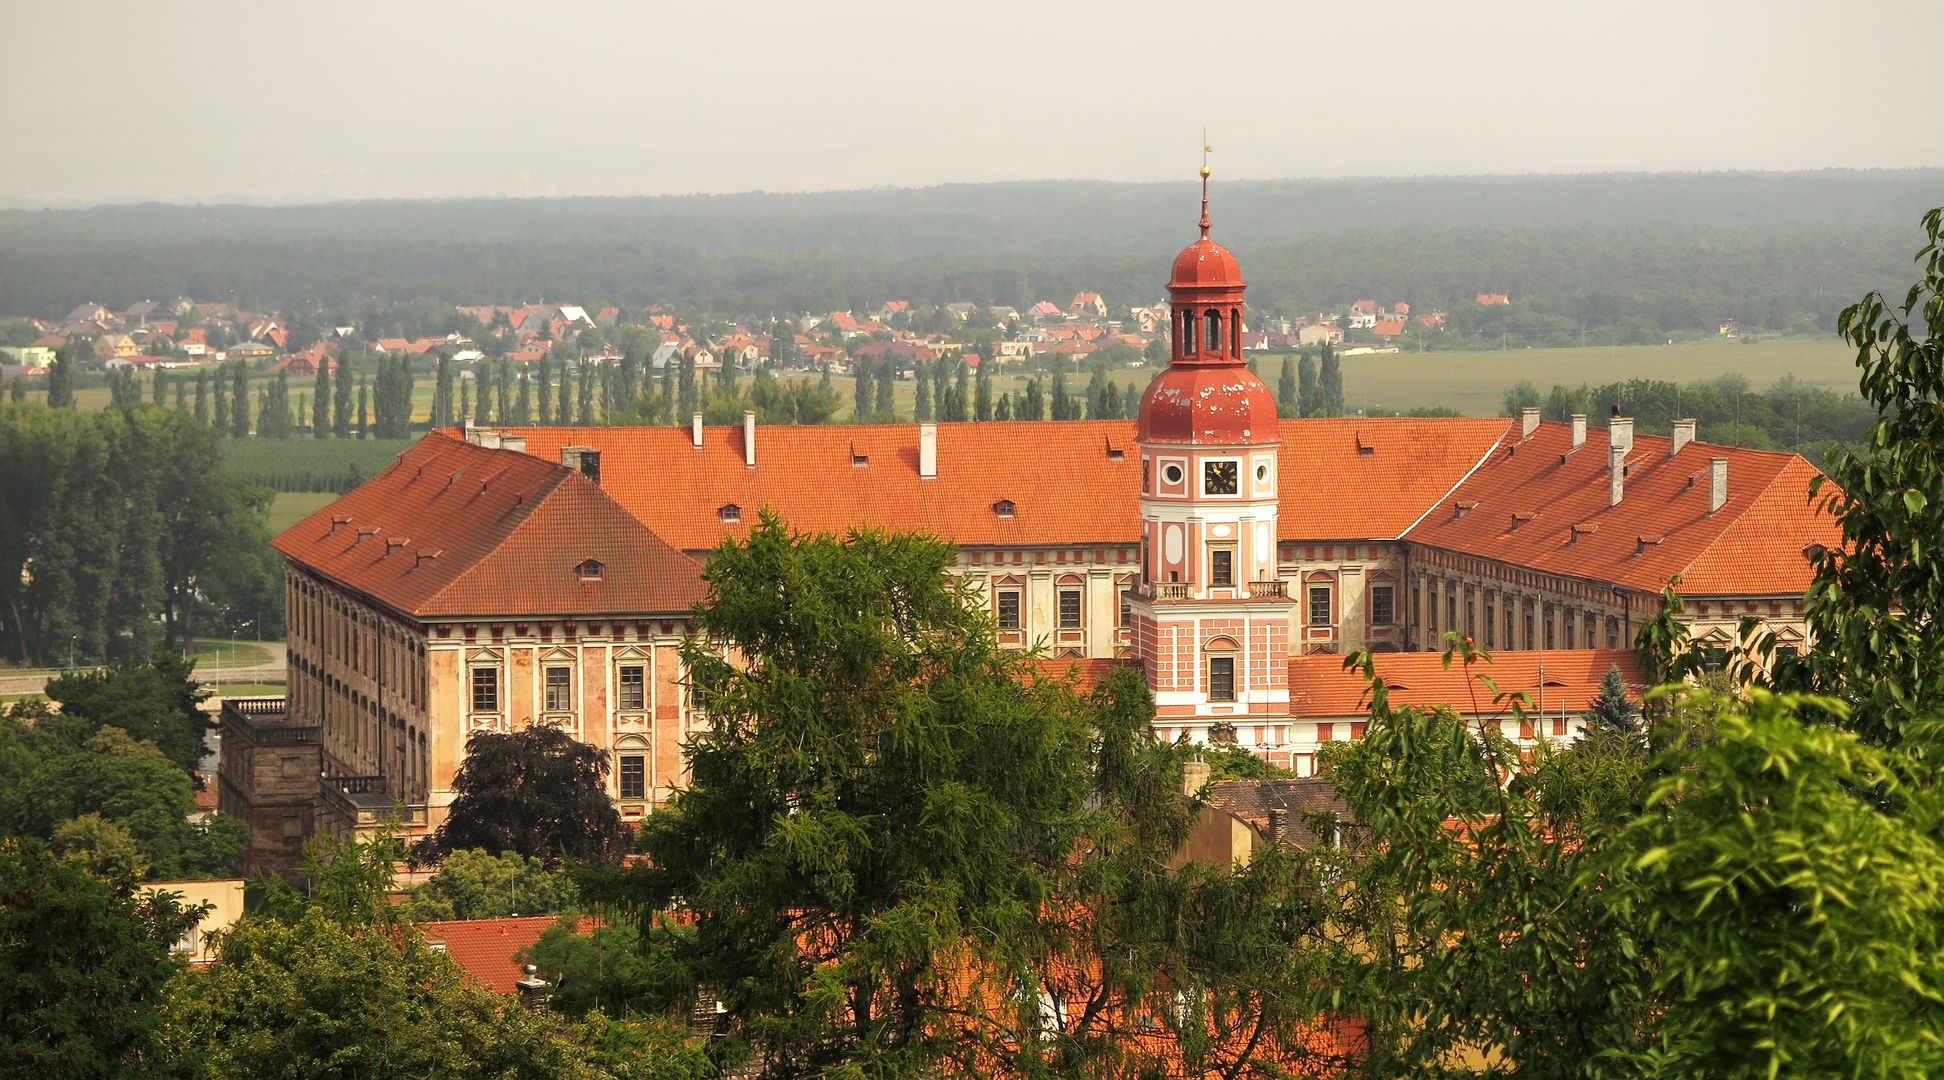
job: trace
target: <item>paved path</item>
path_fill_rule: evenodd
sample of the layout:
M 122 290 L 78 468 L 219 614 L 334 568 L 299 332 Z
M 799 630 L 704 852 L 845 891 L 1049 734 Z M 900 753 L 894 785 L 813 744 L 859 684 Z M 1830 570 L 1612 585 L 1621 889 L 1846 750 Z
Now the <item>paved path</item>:
M 195 675 L 200 683 L 220 683 L 281 682 L 286 678 L 286 648 L 283 642 L 239 642 L 238 645 L 252 645 L 267 654 L 268 660 L 262 664 L 234 667 L 213 667 L 198 663 Z M 9 672 L 0 670 L 0 697 L 43 693 L 46 681 L 62 674 L 60 669 L 30 669 Z

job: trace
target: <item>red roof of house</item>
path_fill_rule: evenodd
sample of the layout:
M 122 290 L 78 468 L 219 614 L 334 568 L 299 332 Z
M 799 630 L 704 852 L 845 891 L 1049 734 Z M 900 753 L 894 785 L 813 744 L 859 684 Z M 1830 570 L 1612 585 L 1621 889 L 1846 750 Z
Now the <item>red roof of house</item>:
M 1121 667 L 1138 667 L 1140 661 L 1131 659 L 1087 658 L 1041 658 L 1028 659 L 1027 665 L 1038 678 L 1057 681 L 1071 678 L 1082 693 L 1093 691 L 1114 670 Z
M 1658 592 L 1678 572 L 1683 595 L 1794 596 L 1806 592 L 1814 573 L 1802 550 L 1810 545 L 1839 546 L 1841 538 L 1836 520 L 1812 510 L 1807 487 L 1818 471 L 1798 455 L 1691 442 L 1672 455 L 1670 438 L 1638 434 L 1626 462 L 1623 498 L 1618 506 L 1610 505 L 1607 427 L 1590 427 L 1584 446 L 1570 453 L 1571 425 L 1544 422 L 1530 439 L 1500 449 L 1408 534 L 1414 542 L 1554 573 Z M 1711 457 L 1728 459 L 1727 500 L 1719 511 L 1709 514 Z
M 1383 337 L 1391 337 L 1400 336 L 1404 333 L 1405 321 L 1402 317 L 1375 321 L 1372 327 L 1373 334 Z
M 1631 692 L 1639 692 L 1641 680 L 1634 651 L 1627 649 L 1587 649 L 1579 650 L 1507 651 L 1493 653 L 1491 663 L 1480 663 L 1469 671 L 1456 658 L 1447 669 L 1439 652 L 1373 653 L 1374 672 L 1387 686 L 1392 707 L 1450 705 L 1463 715 L 1491 715 L 1510 710 L 1505 703 L 1494 702 L 1492 689 L 1474 680 L 1480 675 L 1491 678 L 1505 695 L 1523 691 L 1531 698 L 1530 712 L 1556 716 L 1562 707 L 1570 714 L 1584 713 L 1598 693 L 1601 679 L 1617 664 Z M 1293 715 L 1313 719 L 1366 716 L 1368 710 L 1367 685 L 1361 670 L 1345 670 L 1342 655 L 1308 654 L 1289 660 L 1289 689 Z
M 585 445 L 602 450 L 603 488 L 658 535 L 685 551 L 701 551 L 745 534 L 761 508 L 773 508 L 797 529 L 840 532 L 854 525 L 924 530 L 963 545 L 1069 545 L 1137 543 L 1140 458 L 1132 420 L 1021 423 L 939 423 L 936 480 L 918 477 L 918 425 L 762 425 L 757 429 L 757 466 L 745 467 L 740 427 L 706 427 L 701 449 L 692 448 L 688 429 L 675 427 L 525 428 L 528 453 L 553 462 L 562 446 Z M 1505 419 L 1429 418 L 1280 420 L 1281 537 L 1317 541 L 1395 539 L 1445 496 L 1505 436 Z M 741 509 L 741 523 L 723 523 L 719 509 L 732 503 Z M 1013 517 L 999 518 L 992 506 L 1002 499 L 1015 504 Z
M 581 473 L 558 464 L 557 447 L 542 457 L 473 445 L 445 433 L 434 433 L 403 451 L 387 469 L 276 537 L 272 544 L 286 557 L 410 616 L 450 617 L 464 615 L 685 613 L 705 595 L 699 565 L 657 537 Z M 600 564 L 598 576 L 584 574 L 581 567 L 588 559 Z
M 542 934 L 559 921 L 559 916 L 541 916 L 423 922 L 417 927 L 425 943 L 443 952 L 456 964 L 492 991 L 505 994 L 515 993 L 519 979 L 524 977 L 523 965 L 515 958 L 519 952 L 534 945 Z M 576 934 L 588 937 L 604 923 L 597 919 L 581 916 L 576 927 Z

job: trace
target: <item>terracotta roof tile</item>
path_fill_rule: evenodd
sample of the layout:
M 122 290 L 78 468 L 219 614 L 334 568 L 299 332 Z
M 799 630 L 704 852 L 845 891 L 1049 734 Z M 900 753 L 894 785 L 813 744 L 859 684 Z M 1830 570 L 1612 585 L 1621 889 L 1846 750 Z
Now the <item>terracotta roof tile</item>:
M 1083 693 L 1090 692 L 1098 687 L 1113 670 L 1122 667 L 1132 667 L 1138 670 L 1138 661 L 1130 659 L 1088 658 L 1037 658 L 1027 661 L 1029 668 L 1040 678 L 1054 680 L 1072 678 L 1078 690 Z
M 702 551 L 746 532 L 762 507 L 774 508 L 796 529 L 842 531 L 854 525 L 925 530 L 962 545 L 1077 545 L 1138 542 L 1139 457 L 1132 421 L 938 424 L 938 479 L 918 477 L 918 425 L 762 425 L 757 432 L 757 464 L 745 467 L 740 428 L 705 427 L 702 448 L 693 448 L 686 427 L 523 429 L 529 453 L 552 461 L 566 444 L 600 448 L 604 488 L 659 535 L 685 551 Z M 1499 441 L 1509 426 L 1504 419 L 1390 418 L 1281 420 L 1281 538 L 1318 541 L 1395 539 L 1449 492 Z M 1013 517 L 999 518 L 992 505 L 1003 499 L 1015 504 Z M 722 522 L 720 508 L 739 506 L 741 523 Z
M 1610 506 L 1607 428 L 1590 428 L 1584 446 L 1572 451 L 1570 424 L 1543 423 L 1531 438 L 1501 448 L 1407 535 L 1410 540 L 1446 550 L 1498 560 L 1552 573 L 1658 592 L 1677 573 L 1684 575 L 1680 591 L 1687 595 L 1797 595 L 1805 592 L 1814 574 L 1802 551 L 1810 544 L 1838 545 L 1841 533 L 1833 517 L 1811 511 L 1807 487 L 1816 470 L 1797 455 L 1692 442 L 1673 455 L 1669 438 L 1639 434 L 1629 455 L 1622 502 Z M 1719 511 L 1709 514 L 1709 460 L 1715 456 L 1728 459 L 1727 500 Z
M 436 432 L 401 453 L 393 464 L 354 490 L 281 533 L 272 544 L 287 557 L 410 616 L 686 613 L 704 594 L 699 565 L 653 534 L 577 471 L 516 451 L 485 448 Z M 580 570 L 588 559 L 600 564 L 598 575 Z
M 544 932 L 558 921 L 559 916 L 541 916 L 467 920 L 431 921 L 419 924 L 417 928 L 426 944 L 442 951 L 459 966 L 495 993 L 512 994 L 524 973 L 522 965 L 515 958 L 520 951 L 533 946 Z M 589 936 L 604 923 L 599 920 L 582 916 L 575 930 L 581 936 Z
M 1573 714 L 1585 712 L 1609 669 L 1617 664 L 1630 689 L 1638 690 L 1640 679 L 1635 654 L 1629 649 L 1547 650 L 1493 652 L 1491 663 L 1478 665 L 1469 674 L 1456 659 L 1447 669 L 1439 652 L 1378 653 L 1372 656 L 1376 674 L 1389 688 L 1392 707 L 1451 705 L 1462 714 L 1473 714 L 1475 693 L 1477 714 L 1490 715 L 1501 711 L 1488 687 L 1470 682 L 1476 675 L 1488 676 L 1505 695 L 1523 691 L 1531 698 L 1531 712 L 1555 716 L 1561 708 Z M 1292 713 L 1298 717 L 1322 719 L 1367 716 L 1366 685 L 1361 671 L 1344 670 L 1342 655 L 1310 654 L 1289 660 L 1289 679 Z
M 1209 785 L 1206 802 L 1246 822 L 1267 836 L 1271 826 L 1271 811 L 1283 811 L 1287 815 L 1280 840 L 1298 848 L 1313 846 L 1320 841 L 1304 815 L 1331 814 L 1347 819 L 1350 810 L 1328 778 L 1314 776 L 1282 779 L 1221 781 Z

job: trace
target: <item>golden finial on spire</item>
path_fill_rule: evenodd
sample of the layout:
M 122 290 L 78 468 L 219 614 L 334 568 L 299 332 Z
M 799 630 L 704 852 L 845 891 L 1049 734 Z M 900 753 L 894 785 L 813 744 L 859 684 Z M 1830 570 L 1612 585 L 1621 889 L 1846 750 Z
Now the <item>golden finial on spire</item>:
M 1206 143 L 1206 130 L 1204 129 L 1203 163 L 1200 169 L 1200 174 L 1202 181 L 1202 211 L 1200 221 L 1200 228 L 1202 237 L 1207 239 L 1211 226 L 1208 205 L 1208 181 L 1211 171 L 1208 162 L 1207 154 L 1212 153 L 1212 146 Z

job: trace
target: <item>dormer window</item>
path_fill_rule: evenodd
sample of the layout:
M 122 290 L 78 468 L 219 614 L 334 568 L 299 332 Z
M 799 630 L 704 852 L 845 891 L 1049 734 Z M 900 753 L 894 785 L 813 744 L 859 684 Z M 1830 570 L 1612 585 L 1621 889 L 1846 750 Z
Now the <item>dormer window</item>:
M 998 517 L 1005 518 L 1014 518 L 1016 509 L 1014 501 L 1001 499 L 993 504 L 993 510 Z
M 590 558 L 584 560 L 577 565 L 576 570 L 581 581 L 600 581 L 604 575 L 604 564 L 594 559 Z
M 725 523 L 739 523 L 741 519 L 741 509 L 739 505 L 731 503 L 719 507 L 718 514 L 720 520 Z

